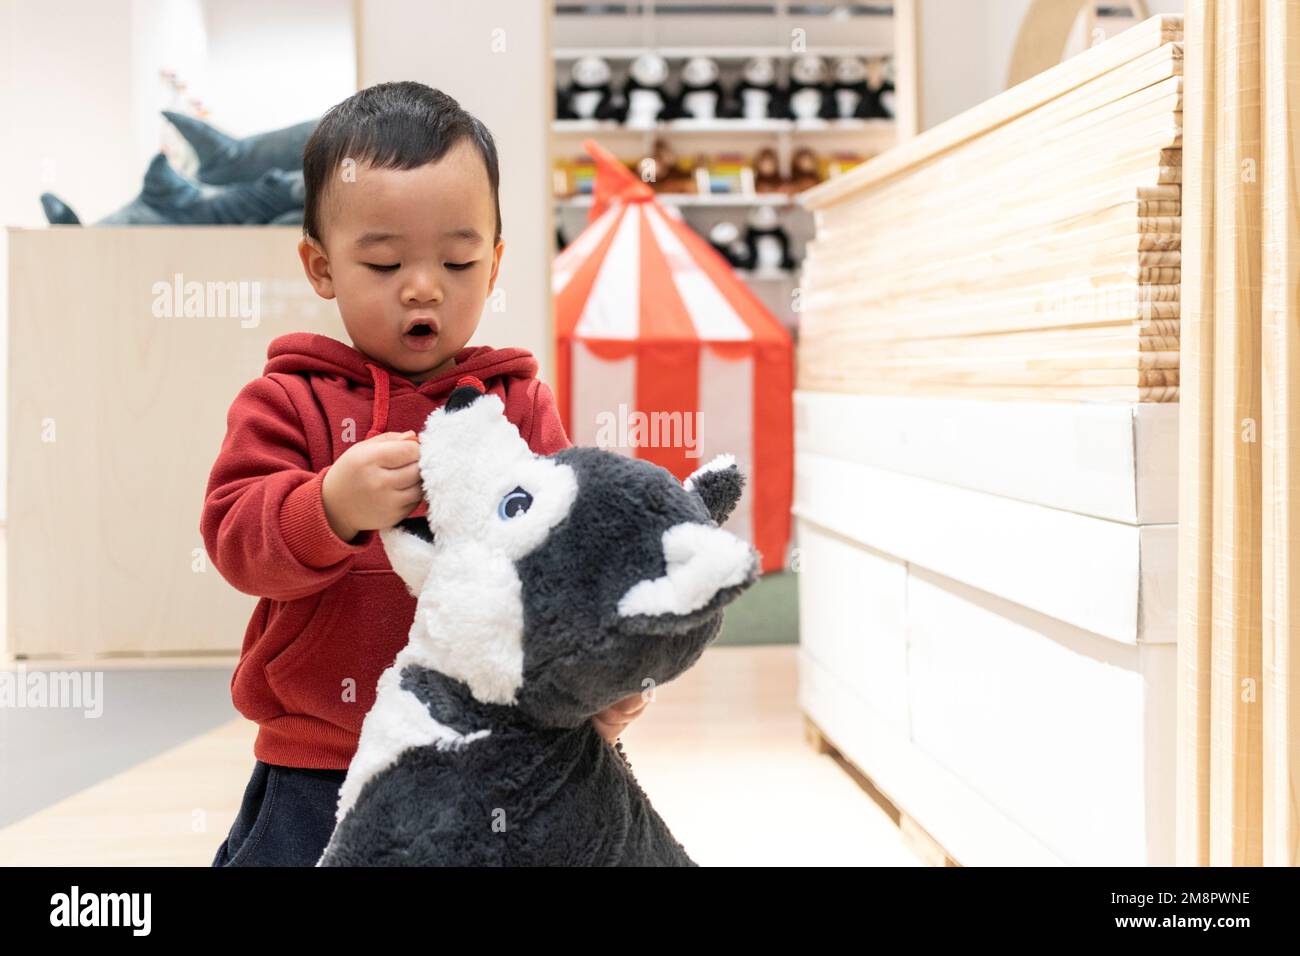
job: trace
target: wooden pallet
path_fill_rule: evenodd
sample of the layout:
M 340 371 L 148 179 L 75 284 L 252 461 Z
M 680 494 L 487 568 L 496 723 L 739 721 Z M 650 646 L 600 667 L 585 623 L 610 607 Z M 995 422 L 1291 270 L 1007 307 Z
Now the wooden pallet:
M 891 817 L 899 827 L 906 845 L 925 865 L 937 867 L 961 867 L 926 830 L 921 824 L 899 807 L 858 767 L 837 748 L 809 716 L 804 714 L 805 738 L 810 748 L 819 755 L 828 755 L 843 767 L 846 771 Z

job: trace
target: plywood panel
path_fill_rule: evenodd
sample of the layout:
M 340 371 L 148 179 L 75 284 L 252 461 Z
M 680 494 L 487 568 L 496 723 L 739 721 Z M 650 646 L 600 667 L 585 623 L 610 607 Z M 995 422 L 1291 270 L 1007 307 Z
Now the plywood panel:
M 841 394 L 799 390 L 795 395 L 797 451 L 828 456 L 1049 507 L 1131 524 L 1170 523 L 1177 521 L 1178 406 L 1027 402 L 1010 404 L 973 399 Z
M 907 734 L 907 659 L 905 634 L 906 564 L 810 522 L 802 522 L 799 527 L 798 572 L 801 652 L 817 660 L 829 673 L 900 733 Z
M 1166 525 L 1134 526 L 1079 515 L 803 452 L 796 454 L 796 516 L 829 528 L 879 551 L 932 570 L 1119 642 L 1173 643 L 1175 636 L 1173 613 L 1140 613 L 1141 604 L 1169 608 L 1176 572 L 1175 539 Z
M 908 584 L 909 689 L 914 743 L 1072 865 L 1171 865 L 1173 861 L 1173 761 L 1175 648 L 1171 645 L 1123 646 L 930 572 L 913 568 Z
M 225 413 L 240 387 L 263 372 L 268 341 L 285 332 L 310 330 L 347 340 L 334 306 L 316 297 L 300 271 L 294 228 L 122 228 L 11 230 L 10 239 L 9 501 L 8 630 L 11 653 L 34 656 L 190 653 L 238 650 L 255 599 L 232 589 L 207 562 L 198 526 L 208 475 L 225 433 Z M 188 282 L 232 284 L 247 309 L 207 310 L 205 315 L 154 315 L 160 289 L 171 287 Z

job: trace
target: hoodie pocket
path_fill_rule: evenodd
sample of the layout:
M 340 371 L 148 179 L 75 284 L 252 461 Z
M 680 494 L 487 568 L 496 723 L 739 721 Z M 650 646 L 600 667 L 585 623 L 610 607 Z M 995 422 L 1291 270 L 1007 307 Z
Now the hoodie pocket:
M 288 713 L 312 715 L 359 734 L 364 716 L 374 703 L 377 679 L 407 641 L 416 603 L 396 573 L 386 569 L 352 569 L 325 592 L 321 606 L 297 641 L 267 666 L 267 680 Z

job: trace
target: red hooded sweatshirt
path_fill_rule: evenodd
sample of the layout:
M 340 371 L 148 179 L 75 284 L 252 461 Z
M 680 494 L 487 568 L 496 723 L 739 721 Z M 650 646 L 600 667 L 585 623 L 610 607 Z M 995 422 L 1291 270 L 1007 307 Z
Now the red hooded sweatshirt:
M 534 451 L 545 455 L 569 446 L 550 388 L 535 377 L 538 363 L 526 349 L 478 347 L 458 351 L 453 369 L 420 385 L 380 367 L 351 346 L 319 334 L 294 332 L 271 341 L 265 373 L 242 388 L 228 411 L 226 436 L 210 475 L 200 525 L 207 553 L 223 577 L 238 590 L 261 598 L 248 625 L 232 682 L 233 703 L 244 716 L 260 725 L 253 754 L 265 762 L 296 767 L 345 769 L 355 752 L 363 718 L 374 702 L 377 679 L 405 644 L 417 604 L 389 564 L 377 531 L 363 531 L 349 543 L 338 538 L 326 519 L 321 494 L 322 479 L 332 464 L 353 443 L 387 431 L 421 431 L 430 412 L 444 403 L 460 376 L 473 375 L 504 402 L 506 415 Z

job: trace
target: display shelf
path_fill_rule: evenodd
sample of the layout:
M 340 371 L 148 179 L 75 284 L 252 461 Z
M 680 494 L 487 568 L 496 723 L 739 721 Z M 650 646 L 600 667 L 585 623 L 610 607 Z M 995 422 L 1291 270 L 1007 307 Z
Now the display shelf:
M 722 208 L 734 207 L 747 208 L 764 205 L 768 205 L 780 208 L 794 208 L 796 202 L 791 195 L 779 193 L 739 194 L 657 194 L 656 199 L 663 205 L 679 207 Z M 589 195 L 580 195 L 556 199 L 556 208 L 589 208 L 593 203 L 593 197 Z
M 829 60 L 850 55 L 869 60 L 889 56 L 896 59 L 899 118 L 876 119 L 675 119 L 640 125 L 593 119 L 553 119 L 550 125 L 551 160 L 576 158 L 583 139 L 594 138 L 625 159 L 653 156 L 657 139 L 664 139 L 682 160 L 724 153 L 754 154 L 768 146 L 775 151 L 779 176 L 790 179 L 798 152 L 808 146 L 824 161 L 849 152 L 868 158 L 894 147 L 915 125 L 907 120 L 912 101 L 909 73 L 914 14 L 913 4 L 857 3 L 846 8 L 821 8 L 785 2 L 735 7 L 666 0 L 653 4 L 556 5 L 551 25 L 551 57 L 557 87 L 567 87 L 570 64 L 585 56 L 603 57 L 611 65 L 610 89 L 621 89 L 629 64 L 644 53 L 656 53 L 671 63 L 669 89 L 674 92 L 681 62 L 698 56 L 714 58 L 721 68 L 723 88 L 730 88 L 745 60 L 766 55 L 776 60 L 779 83 L 788 81 L 789 67 L 797 57 L 809 53 Z M 692 226 L 704 236 L 718 222 L 728 220 L 743 228 L 747 214 L 771 208 L 779 212 L 792 257 L 798 262 L 813 233 L 813 218 L 788 195 L 675 194 L 658 194 L 660 204 L 686 213 Z M 793 331 L 798 322 L 788 286 L 799 282 L 799 272 L 776 275 L 740 274 L 753 293 L 763 299 Z M 571 238 L 581 230 L 593 200 L 587 195 L 556 198 L 553 205 L 559 235 Z
M 632 60 L 644 54 L 655 53 L 667 60 L 688 59 L 698 55 L 720 60 L 743 60 L 755 57 L 789 58 L 804 55 L 813 55 L 829 58 L 852 56 L 871 58 L 890 56 L 893 51 L 887 48 L 872 46 L 812 46 L 795 52 L 788 45 L 706 46 L 664 46 L 647 45 L 628 47 L 572 47 L 554 48 L 553 57 L 558 61 L 572 61 L 588 56 L 594 56 L 610 60 Z
M 560 135 L 586 136 L 595 133 L 607 134 L 640 135 L 651 133 L 678 133 L 708 135 L 752 134 L 859 133 L 892 138 L 896 135 L 896 125 L 893 119 L 819 119 L 801 120 L 779 119 L 754 120 L 734 119 L 707 120 L 685 119 L 667 120 L 644 126 L 627 125 L 613 120 L 579 120 L 553 120 L 552 131 Z

